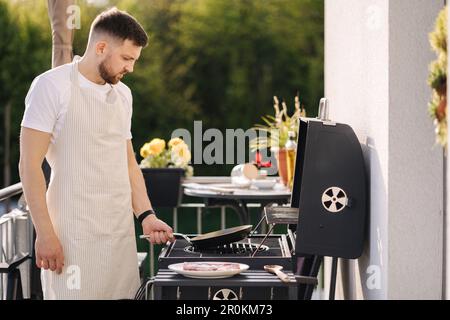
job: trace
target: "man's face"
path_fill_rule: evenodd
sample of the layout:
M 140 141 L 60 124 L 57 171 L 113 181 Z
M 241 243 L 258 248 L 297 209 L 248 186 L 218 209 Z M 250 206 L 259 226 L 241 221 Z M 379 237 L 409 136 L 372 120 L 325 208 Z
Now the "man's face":
M 118 83 L 126 73 L 130 73 L 133 72 L 134 65 L 136 61 L 139 57 L 141 52 L 142 47 L 134 45 L 133 41 L 127 39 L 122 42 L 118 42 L 110 46 L 105 58 L 100 62 L 99 67 L 98 66 L 100 75 L 107 83 L 114 84 Z

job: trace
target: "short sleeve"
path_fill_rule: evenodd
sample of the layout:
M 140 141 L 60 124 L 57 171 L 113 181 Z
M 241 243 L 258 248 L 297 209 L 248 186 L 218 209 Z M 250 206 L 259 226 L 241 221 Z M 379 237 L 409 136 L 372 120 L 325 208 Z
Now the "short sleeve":
M 25 127 L 49 133 L 53 132 L 58 116 L 59 111 L 58 110 L 59 103 L 58 92 L 51 82 L 39 75 L 32 83 L 25 99 L 25 110 L 21 125 Z

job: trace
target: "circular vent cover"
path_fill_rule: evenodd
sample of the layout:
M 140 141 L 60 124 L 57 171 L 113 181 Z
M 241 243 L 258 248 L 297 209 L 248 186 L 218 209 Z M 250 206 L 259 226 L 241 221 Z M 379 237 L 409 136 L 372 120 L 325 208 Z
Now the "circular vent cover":
M 344 209 L 348 202 L 348 199 L 346 194 L 345 191 L 338 187 L 331 187 L 327 189 L 326 189 L 324 193 L 322 195 L 322 203 L 325 209 L 330 212 L 335 213 L 339 212 Z
M 237 294 L 233 291 L 229 289 L 221 289 L 214 294 L 213 299 L 214 300 L 239 300 Z

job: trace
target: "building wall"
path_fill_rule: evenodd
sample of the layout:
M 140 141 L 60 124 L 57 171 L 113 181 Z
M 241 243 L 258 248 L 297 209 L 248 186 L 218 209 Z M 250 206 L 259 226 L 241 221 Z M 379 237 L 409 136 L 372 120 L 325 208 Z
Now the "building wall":
M 330 113 L 333 120 L 351 124 L 362 143 L 370 182 L 370 219 L 367 238 L 367 248 L 360 259 L 341 265 L 342 285 L 339 292 L 349 298 L 380 299 L 440 298 L 442 293 L 443 177 L 442 149 L 434 145 L 434 129 L 427 112 L 427 105 L 431 92 L 427 85 L 428 65 L 433 57 L 428 41 L 428 33 L 432 30 L 434 21 L 443 4 L 444 0 L 325 0 L 325 96 L 330 99 Z

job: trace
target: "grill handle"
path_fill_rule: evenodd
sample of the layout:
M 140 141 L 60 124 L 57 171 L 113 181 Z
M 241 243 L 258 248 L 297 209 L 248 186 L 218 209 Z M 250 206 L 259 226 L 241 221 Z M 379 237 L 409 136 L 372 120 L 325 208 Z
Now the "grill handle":
M 326 98 L 321 98 L 319 104 L 318 116 L 317 118 L 323 121 L 330 121 L 329 116 L 329 100 Z

